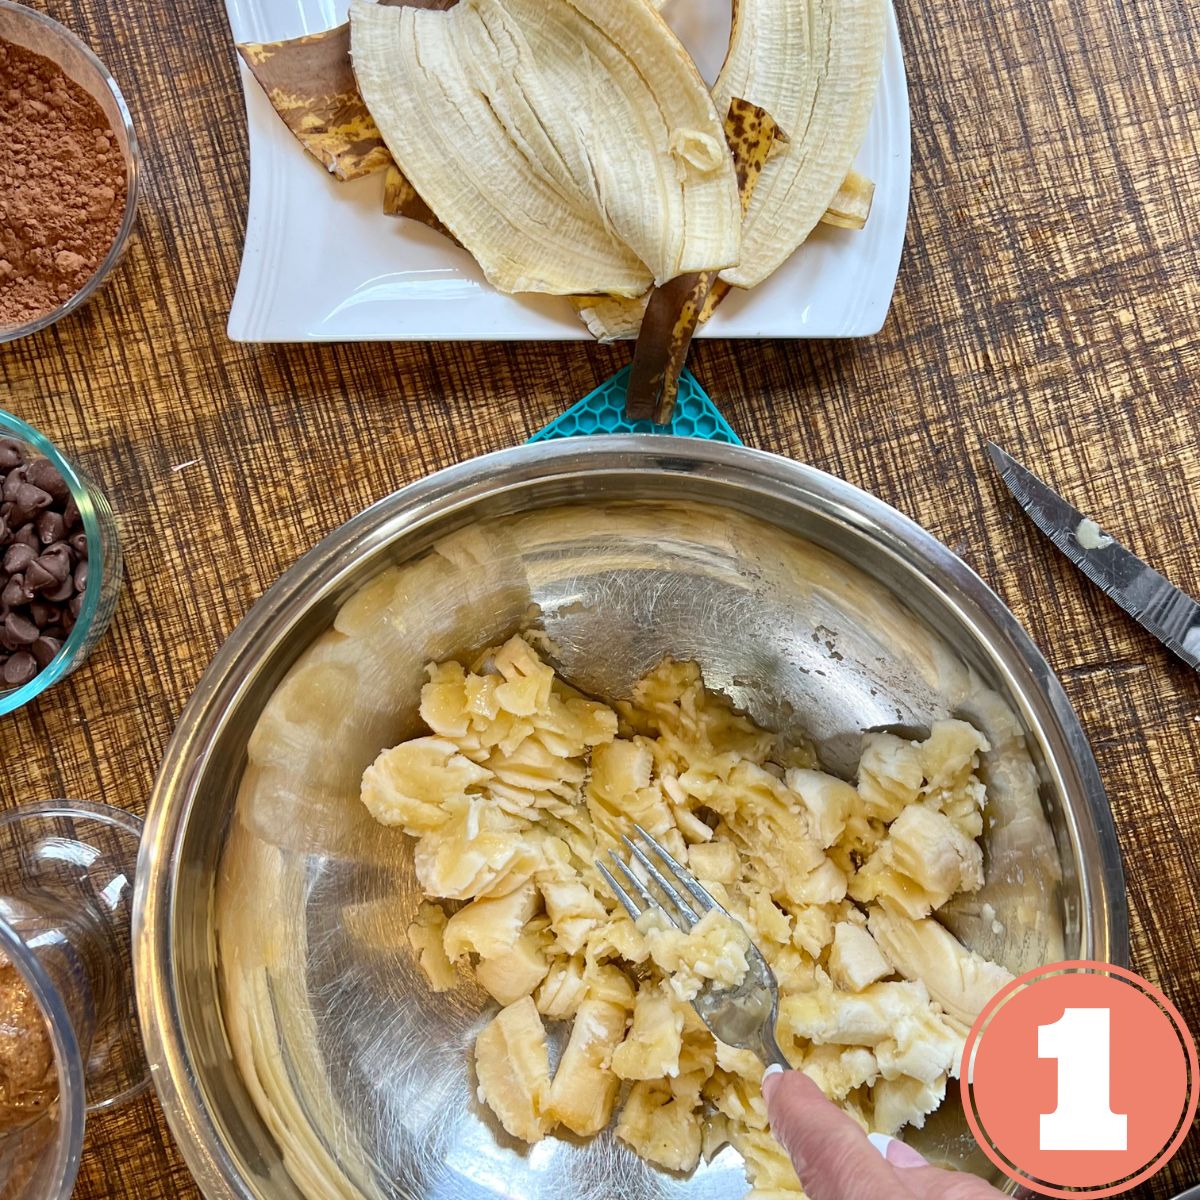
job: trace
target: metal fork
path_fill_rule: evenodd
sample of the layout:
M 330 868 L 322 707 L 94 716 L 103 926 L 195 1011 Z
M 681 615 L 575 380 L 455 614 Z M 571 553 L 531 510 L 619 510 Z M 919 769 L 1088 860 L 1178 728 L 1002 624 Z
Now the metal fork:
M 779 1004 L 778 985 L 771 968 L 752 940 L 747 950 L 748 972 L 738 987 L 726 988 L 707 980 L 692 1002 L 694 1007 L 714 1036 L 727 1045 L 754 1051 L 765 1064 L 791 1068 L 778 1046 L 775 1035 Z M 717 910 L 733 921 L 730 915 L 685 867 L 639 825 L 634 826 L 636 833 L 651 853 L 661 861 L 671 878 L 659 867 L 642 847 L 624 835 L 622 841 L 661 893 L 661 900 L 615 851 L 608 852 L 625 885 L 599 860 L 595 864 L 615 895 L 634 921 L 650 908 L 662 912 L 677 928 L 686 933 L 709 911 Z

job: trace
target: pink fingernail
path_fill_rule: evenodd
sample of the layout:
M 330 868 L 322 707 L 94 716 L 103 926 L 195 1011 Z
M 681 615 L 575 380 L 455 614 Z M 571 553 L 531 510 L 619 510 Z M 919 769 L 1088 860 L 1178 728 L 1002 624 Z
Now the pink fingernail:
M 887 1149 L 886 1157 L 888 1162 L 899 1168 L 907 1168 L 927 1166 L 929 1162 L 921 1154 L 911 1147 L 900 1141 L 894 1139 Z

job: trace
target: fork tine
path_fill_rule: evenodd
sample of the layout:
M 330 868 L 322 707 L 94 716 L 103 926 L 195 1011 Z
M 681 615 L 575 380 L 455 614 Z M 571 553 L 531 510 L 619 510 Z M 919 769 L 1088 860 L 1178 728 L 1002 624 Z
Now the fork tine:
M 595 865 L 616 897 L 635 922 L 644 910 L 634 899 L 602 862 L 596 860 Z
M 699 921 L 698 915 L 685 898 L 659 869 L 642 849 L 626 836 L 622 836 L 622 840 L 632 853 L 642 865 L 656 884 L 679 913 L 684 928 L 689 929 Z
M 663 907 L 628 864 L 616 854 L 615 850 L 609 850 L 609 856 L 621 875 L 628 881 L 629 889 L 638 897 L 642 906 L 640 912 L 649 909 L 656 909 L 664 911 Z
M 713 909 L 724 912 L 723 908 L 709 892 L 703 887 L 692 873 L 681 865 L 665 847 L 649 834 L 639 825 L 635 823 L 635 830 L 666 864 L 670 869 L 675 878 L 698 904 L 703 913 Z

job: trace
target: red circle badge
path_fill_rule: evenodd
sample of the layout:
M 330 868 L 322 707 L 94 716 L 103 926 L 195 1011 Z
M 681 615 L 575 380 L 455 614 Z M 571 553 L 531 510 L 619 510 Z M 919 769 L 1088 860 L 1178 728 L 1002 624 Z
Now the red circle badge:
M 1070 961 L 1039 968 L 1014 980 L 990 1000 L 969 1034 L 962 1061 L 963 1101 L 970 1128 L 987 1156 L 1007 1175 L 1050 1197 L 1113 1196 L 1130 1189 L 1154 1174 L 1178 1149 L 1196 1116 L 1198 1064 L 1195 1044 L 1180 1014 L 1163 993 L 1132 972 L 1104 962 Z

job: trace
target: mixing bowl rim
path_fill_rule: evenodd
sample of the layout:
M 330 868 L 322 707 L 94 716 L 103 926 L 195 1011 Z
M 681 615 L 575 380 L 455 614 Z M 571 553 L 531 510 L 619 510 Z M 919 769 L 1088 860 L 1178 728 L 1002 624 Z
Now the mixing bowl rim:
M 1081 888 L 1093 897 L 1082 922 L 1088 956 L 1122 964 L 1129 962 L 1128 921 L 1123 872 L 1114 821 L 1092 752 L 1070 702 L 1043 655 L 998 595 L 962 560 L 926 530 L 882 500 L 818 468 L 754 448 L 659 435 L 623 434 L 528 444 L 473 458 L 411 482 L 348 520 L 290 566 L 249 611 L 216 654 L 185 707 L 166 750 L 151 796 L 136 876 L 133 923 L 139 1015 L 155 1085 L 170 1126 L 191 1171 L 210 1199 L 258 1200 L 223 1141 L 200 1084 L 182 1026 L 174 970 L 173 933 L 180 844 L 195 807 L 198 788 L 214 744 L 254 672 L 307 610 L 331 593 L 359 558 L 433 521 L 541 480 L 582 475 L 697 475 L 793 502 L 853 526 L 911 572 L 944 585 L 945 599 L 1036 720 L 1033 731 L 1044 741 L 1078 851 Z M 1073 769 L 1083 807 L 1077 810 L 1062 772 Z

